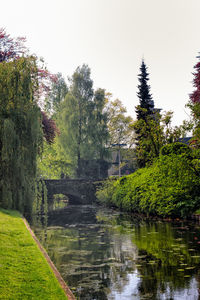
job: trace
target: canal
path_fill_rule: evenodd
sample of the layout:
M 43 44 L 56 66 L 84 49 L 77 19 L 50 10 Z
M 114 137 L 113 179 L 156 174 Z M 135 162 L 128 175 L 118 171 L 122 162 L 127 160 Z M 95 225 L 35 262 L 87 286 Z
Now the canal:
M 96 206 L 70 206 L 50 213 L 47 226 L 42 226 L 38 223 L 33 226 L 35 232 L 40 241 L 46 249 L 50 257 L 77 298 L 86 300 L 103 299 L 124 300 L 141 299 L 192 300 L 199 299 L 200 279 L 200 224 L 191 222 L 151 220 L 145 220 L 138 216 L 132 216 L 109 209 Z

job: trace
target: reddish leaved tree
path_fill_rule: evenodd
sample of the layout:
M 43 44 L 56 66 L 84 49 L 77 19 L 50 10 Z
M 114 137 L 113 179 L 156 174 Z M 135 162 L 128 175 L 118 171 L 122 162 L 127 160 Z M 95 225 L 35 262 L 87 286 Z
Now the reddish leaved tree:
M 28 55 L 28 50 L 24 44 L 26 40 L 27 39 L 23 37 L 11 38 L 9 34 L 7 34 L 4 28 L 0 28 L 0 63 L 5 62 L 3 61 L 8 62 L 21 57 L 22 56 Z M 52 74 L 45 68 L 44 64 L 41 66 L 39 66 L 42 61 L 43 64 L 43 60 L 39 61 L 37 57 L 34 55 L 31 56 L 34 57 L 37 64 L 37 78 L 39 86 L 37 94 L 37 98 L 38 98 L 46 96 L 49 92 L 51 88 L 51 83 L 57 81 L 57 76 L 53 74 Z M 34 69 L 34 73 L 35 75 L 35 71 Z
M 49 144 L 52 144 L 54 141 L 56 134 L 59 134 L 59 131 L 56 125 L 54 120 L 50 118 L 48 118 L 45 112 L 42 112 L 42 124 L 44 136 L 46 140 Z
M 23 37 L 11 38 L 9 34 L 7 34 L 4 28 L 0 28 L 0 63 L 13 61 L 14 59 L 18 59 L 22 56 L 28 55 L 28 50 L 24 44 L 27 39 Z M 37 76 L 38 88 L 35 95 L 36 99 L 38 99 L 38 105 L 42 107 L 40 100 L 47 96 L 51 89 L 52 82 L 57 82 L 57 76 L 51 73 L 43 66 L 39 67 L 39 63 L 37 58 L 38 57 L 34 56 L 36 62 L 37 68 L 37 73 L 36 71 Z M 55 137 L 58 132 L 58 128 L 53 120 L 48 118 L 44 112 L 41 112 L 42 116 L 42 125 L 44 136 L 46 140 L 49 144 L 53 143 Z M 35 75 L 35 69 L 34 71 L 34 77 Z
M 195 89 L 191 95 L 190 93 L 190 98 L 193 103 L 200 103 L 200 62 L 198 62 L 194 67 L 196 71 L 197 72 L 193 73 L 194 77 L 193 82 L 193 86 L 194 84 Z M 199 58 L 200 58 L 200 56 L 196 57 Z
M 200 148 L 200 61 L 198 61 L 194 67 L 195 68 L 195 72 L 193 73 L 194 77 L 193 81 L 193 85 L 195 88 L 195 89 L 190 95 L 190 102 L 188 105 L 190 108 L 192 113 L 194 124 L 193 133 L 193 137 L 191 143 L 192 146 L 195 147 Z M 200 59 L 200 56 L 197 56 L 198 59 Z
M 24 44 L 26 40 L 24 37 L 19 37 L 15 39 L 10 37 L 10 35 L 6 33 L 5 29 L 4 28 L 0 28 L 0 62 L 7 61 L 7 62 L 18 57 L 19 57 L 27 52 L 27 49 Z

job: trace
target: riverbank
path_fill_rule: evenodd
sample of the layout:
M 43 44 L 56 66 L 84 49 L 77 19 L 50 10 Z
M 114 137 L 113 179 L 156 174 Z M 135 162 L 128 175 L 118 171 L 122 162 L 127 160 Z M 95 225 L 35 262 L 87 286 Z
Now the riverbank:
M 26 299 L 46 299 L 59 300 L 69 299 L 62 288 L 42 253 L 26 227 L 20 214 L 16 211 L 0 209 L 0 299 L 13 299 L 17 300 Z

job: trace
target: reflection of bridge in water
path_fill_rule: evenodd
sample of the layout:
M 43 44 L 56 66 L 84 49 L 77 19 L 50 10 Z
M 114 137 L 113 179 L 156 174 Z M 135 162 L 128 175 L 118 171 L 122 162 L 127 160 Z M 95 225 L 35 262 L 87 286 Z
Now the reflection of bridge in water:
M 48 204 L 49 208 L 52 207 L 54 200 L 54 195 L 58 194 L 62 194 L 67 196 L 69 199 L 69 203 L 72 204 L 91 204 L 95 201 L 95 196 L 96 188 L 99 182 L 95 182 L 91 180 L 81 179 L 61 179 L 59 180 L 45 180 L 45 182 L 47 189 Z

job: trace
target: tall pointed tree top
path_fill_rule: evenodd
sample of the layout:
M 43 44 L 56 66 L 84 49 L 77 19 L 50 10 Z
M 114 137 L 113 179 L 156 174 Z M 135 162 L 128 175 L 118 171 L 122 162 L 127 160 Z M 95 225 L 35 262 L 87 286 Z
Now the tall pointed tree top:
M 147 72 L 147 68 L 143 58 L 142 61 L 140 69 L 141 72 L 140 73 L 138 76 L 139 83 L 138 87 L 139 91 L 138 91 L 137 95 L 139 99 L 139 106 L 136 107 L 136 112 L 138 121 L 140 118 L 145 119 L 147 115 L 151 115 L 153 113 L 154 107 L 154 102 L 150 93 L 150 87 L 147 83 L 149 79 L 149 73 Z M 144 113 L 143 109 L 147 110 Z

